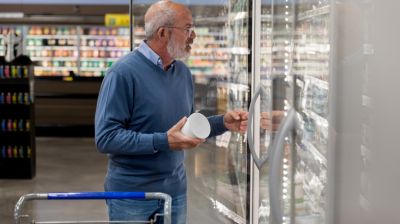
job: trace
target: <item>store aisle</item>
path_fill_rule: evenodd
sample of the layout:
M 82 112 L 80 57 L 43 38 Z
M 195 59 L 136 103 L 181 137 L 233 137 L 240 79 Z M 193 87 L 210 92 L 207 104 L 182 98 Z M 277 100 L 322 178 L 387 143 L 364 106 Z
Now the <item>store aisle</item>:
M 91 191 L 103 191 L 103 180 L 106 172 L 107 160 L 106 155 L 101 154 L 96 151 L 93 138 L 37 138 L 37 176 L 32 180 L 6 180 L 0 179 L 0 223 L 13 223 L 13 210 L 16 202 L 20 196 L 27 193 Z M 44 221 L 57 220 L 61 221 L 72 220 L 107 220 L 106 207 L 103 201 L 37 201 L 26 205 L 26 213 L 32 214 L 36 221 Z M 206 223 L 210 224 L 225 223 L 232 223 L 225 218 L 219 215 L 213 208 L 209 199 L 208 199 L 198 192 L 189 183 L 189 203 L 188 208 L 189 224 L 195 224 Z
M 0 204 L 0 217 L 1 223 L 13 223 L 13 209 L 17 200 L 21 195 L 34 192 L 38 193 L 49 192 L 98 191 L 104 190 L 102 184 L 106 170 L 107 156 L 96 152 L 93 139 L 89 138 L 36 138 L 37 147 L 37 173 L 35 178 L 31 180 L 6 180 L 0 179 L 0 197 L 2 202 Z M 34 203 L 28 203 L 27 210 L 39 220 L 66 220 L 69 218 L 84 218 L 106 219 L 106 211 L 104 203 L 99 201 L 95 202 L 81 202 L 39 201 Z

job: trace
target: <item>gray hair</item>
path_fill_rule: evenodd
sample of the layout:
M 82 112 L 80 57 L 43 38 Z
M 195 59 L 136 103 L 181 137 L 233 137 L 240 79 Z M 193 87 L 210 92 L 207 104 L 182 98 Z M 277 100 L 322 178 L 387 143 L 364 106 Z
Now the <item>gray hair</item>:
M 174 10 L 169 7 L 166 7 L 164 8 L 159 9 L 157 13 L 152 13 L 152 15 L 151 16 L 147 16 L 147 15 L 149 11 L 146 13 L 145 18 L 148 20 L 145 20 L 145 36 L 147 40 L 151 40 L 159 28 L 164 26 L 168 27 L 169 26 L 173 26 L 175 18 L 175 10 Z

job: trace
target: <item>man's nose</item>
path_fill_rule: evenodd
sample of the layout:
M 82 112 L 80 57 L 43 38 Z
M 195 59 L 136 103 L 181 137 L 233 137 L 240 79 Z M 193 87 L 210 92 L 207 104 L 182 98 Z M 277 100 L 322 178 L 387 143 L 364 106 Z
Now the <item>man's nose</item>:
M 196 38 L 196 34 L 194 30 L 190 33 L 189 37 L 192 39 L 195 39 Z

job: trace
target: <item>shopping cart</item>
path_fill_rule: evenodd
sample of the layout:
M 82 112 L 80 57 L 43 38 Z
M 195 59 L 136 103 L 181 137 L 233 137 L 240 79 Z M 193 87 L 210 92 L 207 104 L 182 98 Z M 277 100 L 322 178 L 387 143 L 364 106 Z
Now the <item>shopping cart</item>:
M 142 221 L 138 220 L 134 221 L 39 221 L 41 222 L 32 220 L 30 223 L 35 224 L 70 224 L 83 223 L 87 224 L 106 223 L 155 223 L 158 217 L 163 216 L 164 224 L 171 224 L 171 207 L 172 199 L 168 194 L 160 193 L 134 192 L 71 192 L 69 193 L 37 193 L 27 194 L 21 197 L 18 201 L 15 206 L 14 212 L 14 216 L 15 224 L 21 224 L 21 218 L 28 219 L 30 215 L 22 215 L 21 213 L 24 203 L 28 201 L 37 200 L 87 200 L 122 199 L 159 199 L 164 200 L 164 209 L 163 214 L 156 214 L 152 220 L 146 221 Z

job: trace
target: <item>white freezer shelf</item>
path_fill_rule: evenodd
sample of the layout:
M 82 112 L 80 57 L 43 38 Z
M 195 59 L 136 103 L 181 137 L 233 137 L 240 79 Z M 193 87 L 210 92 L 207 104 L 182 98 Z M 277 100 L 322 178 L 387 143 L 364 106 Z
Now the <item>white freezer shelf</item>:
M 315 159 L 316 159 L 322 164 L 326 167 L 327 167 L 327 160 L 325 156 L 320 152 L 318 151 L 314 145 L 310 142 L 306 140 L 303 140 L 302 143 L 307 151 L 311 152 L 313 155 Z
M 302 21 L 308 19 L 315 18 L 315 17 L 329 14 L 330 10 L 330 8 L 328 4 L 327 6 L 325 6 L 318 8 L 301 12 L 298 15 L 298 21 Z

